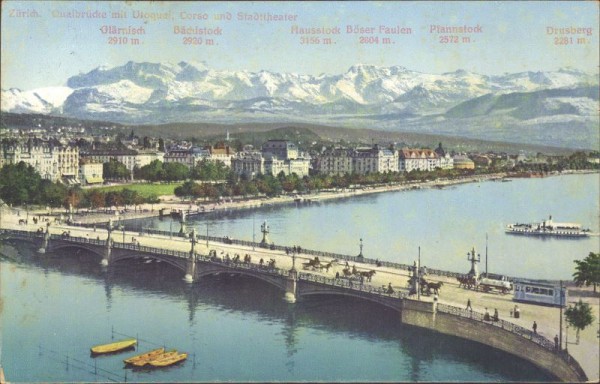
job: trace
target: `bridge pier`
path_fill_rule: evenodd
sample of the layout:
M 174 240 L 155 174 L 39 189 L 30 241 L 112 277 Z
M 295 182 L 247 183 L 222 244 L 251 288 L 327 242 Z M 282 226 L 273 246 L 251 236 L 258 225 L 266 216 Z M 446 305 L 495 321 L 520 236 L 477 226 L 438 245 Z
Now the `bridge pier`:
M 46 230 L 44 233 L 42 242 L 41 246 L 38 250 L 38 253 L 43 254 L 45 254 L 48 249 L 49 245 L 50 236 L 49 229 L 50 224 L 51 223 L 47 222 Z
M 107 226 L 108 235 L 105 248 L 104 251 L 104 257 L 101 262 L 101 265 L 106 267 L 110 264 L 111 254 L 112 254 L 113 240 L 111 236 L 113 227 L 112 219 L 110 219 Z
M 197 242 L 195 229 L 192 229 L 192 231 L 190 234 L 191 247 L 190 254 L 186 261 L 186 274 L 184 280 L 189 283 L 193 283 L 196 269 L 195 246 Z
M 298 275 L 297 271 L 293 268 L 293 269 L 289 271 L 289 275 L 286 281 L 284 300 L 289 303 L 295 303 L 297 299 L 297 287 Z

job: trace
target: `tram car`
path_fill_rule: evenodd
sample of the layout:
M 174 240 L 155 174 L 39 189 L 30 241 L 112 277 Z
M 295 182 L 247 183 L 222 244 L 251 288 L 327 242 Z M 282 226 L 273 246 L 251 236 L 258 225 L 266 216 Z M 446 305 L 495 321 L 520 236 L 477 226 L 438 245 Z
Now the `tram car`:
M 545 283 L 522 280 L 514 282 L 514 294 L 513 301 L 551 306 L 565 307 L 567 302 L 567 291 L 566 287 L 562 287 L 549 283 Z

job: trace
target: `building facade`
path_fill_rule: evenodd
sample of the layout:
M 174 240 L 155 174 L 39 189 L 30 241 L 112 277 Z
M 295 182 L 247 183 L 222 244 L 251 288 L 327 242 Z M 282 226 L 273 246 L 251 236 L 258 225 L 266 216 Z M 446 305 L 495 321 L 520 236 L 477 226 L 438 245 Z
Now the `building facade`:
M 373 173 L 398 172 L 398 154 L 394 149 L 382 148 L 378 145 L 375 145 L 371 148 L 346 149 L 344 148 L 333 148 L 326 150 L 321 154 L 316 162 L 317 172 L 328 175 L 343 175 L 347 173 L 353 173 L 362 174 Z
M 246 178 L 251 179 L 255 177 L 259 174 L 264 174 L 265 170 L 264 159 L 260 152 L 243 151 L 236 154 L 232 159 L 231 163 L 233 172 L 238 175 Z
M 440 159 L 437 153 L 430 149 L 410 149 L 406 148 L 399 151 L 398 162 L 398 168 L 400 172 L 409 172 L 413 170 L 427 171 L 431 171 L 437 168 L 440 168 Z
M 295 144 L 285 140 L 270 140 L 262 145 L 262 152 L 251 151 L 247 151 L 236 154 L 231 161 L 231 169 L 238 175 L 252 178 L 259 174 L 266 174 L 276 176 L 283 172 L 286 176 L 294 173 L 299 177 L 308 176 L 310 167 L 310 155 L 299 152 Z
M 136 167 L 140 168 L 151 163 L 152 161 L 157 160 L 163 161 L 165 153 L 151 150 L 136 150 L 126 149 L 124 150 L 90 150 L 81 153 L 81 158 L 87 162 L 98 163 L 106 163 L 112 160 L 118 161 L 124 164 L 129 171 L 133 172 Z
M 31 138 L 24 142 L 14 141 L 2 141 L 2 152 L 0 155 L 0 166 L 7 164 L 15 164 L 22 162 L 32 166 L 43 178 L 53 182 L 60 181 L 69 184 L 78 184 L 79 162 L 80 155 L 78 146 L 72 145 L 63 145 L 55 139 L 45 140 L 35 138 Z
M 89 162 L 81 161 L 79 168 L 79 178 L 82 185 L 98 184 L 102 184 L 104 182 L 103 175 L 103 163 L 97 162 Z

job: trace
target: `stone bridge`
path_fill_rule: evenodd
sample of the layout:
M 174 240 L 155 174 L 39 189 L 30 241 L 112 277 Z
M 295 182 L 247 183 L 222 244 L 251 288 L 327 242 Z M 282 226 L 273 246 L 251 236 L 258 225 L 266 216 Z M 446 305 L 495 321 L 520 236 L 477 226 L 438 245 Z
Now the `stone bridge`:
M 586 381 L 587 377 L 579 364 L 565 351 L 558 352 L 550 340 L 503 320 L 495 323 L 485 321 L 482 314 L 428 301 L 413 300 L 401 292 L 387 293 L 386 289 L 345 279 L 331 279 L 315 273 L 297 271 L 294 266 L 288 270 L 247 262 L 236 262 L 211 255 L 202 255 L 195 252 L 196 237 L 192 236 L 190 252 L 186 252 L 115 241 L 109 232 L 107 240 L 70 236 L 67 231 L 61 235 L 50 233 L 41 229 L 36 232 L 11 229 L 0 229 L 0 241 L 9 239 L 32 243 L 40 253 L 52 252 L 56 253 L 66 249 L 81 249 L 98 256 L 104 266 L 131 258 L 150 258 L 162 261 L 182 271 L 186 281 L 193 282 L 205 276 L 223 273 L 248 276 L 261 280 L 282 290 L 286 301 L 293 303 L 298 299 L 313 295 L 334 295 L 351 297 L 377 303 L 398 312 L 402 323 L 479 342 L 518 356 L 549 372 L 564 382 Z
M 299 272 L 294 268 L 287 270 L 249 262 L 236 262 L 218 257 L 198 254 L 194 250 L 194 240 L 192 243 L 190 252 L 177 251 L 164 248 L 158 248 L 114 241 L 113 237 L 109 237 L 105 240 L 71 236 L 66 233 L 61 235 L 44 232 L 33 232 L 18 230 L 0 230 L 0 239 L 13 239 L 30 242 L 37 248 L 39 253 L 51 252 L 56 253 L 66 249 L 81 249 L 98 256 L 105 266 L 127 259 L 136 258 L 150 258 L 169 264 L 182 271 L 187 282 L 194 282 L 206 275 L 231 274 L 248 276 L 261 280 L 282 290 L 286 301 L 293 303 L 299 298 L 312 295 L 338 295 L 368 300 L 401 312 L 404 294 L 400 292 L 389 293 L 384 289 L 365 284 L 354 283 L 350 280 L 327 278 L 313 273 Z

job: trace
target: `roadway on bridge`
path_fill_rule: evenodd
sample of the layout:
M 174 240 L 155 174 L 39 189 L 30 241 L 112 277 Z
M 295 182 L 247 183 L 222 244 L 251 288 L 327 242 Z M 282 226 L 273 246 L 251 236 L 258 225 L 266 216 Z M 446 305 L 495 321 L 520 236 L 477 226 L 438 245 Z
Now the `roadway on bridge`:
M 466 307 L 467 300 L 471 300 L 473 311 L 484 313 L 486 307 L 492 315 L 497 308 L 500 318 L 509 321 L 530 330 L 535 320 L 538 325 L 537 332 L 552 341 L 559 332 L 559 322 L 560 316 L 558 308 L 519 303 L 521 316 L 517 319 L 510 316 L 515 304 L 512 300 L 512 294 L 502 294 L 495 292 L 486 293 L 459 288 L 457 280 L 441 276 L 428 275 L 426 280 L 443 282 L 438 302 L 462 308 Z M 600 351 L 598 335 L 598 322 L 600 318 L 600 299 L 587 296 L 582 299 L 591 304 L 594 312 L 595 323 L 580 333 L 580 343 L 575 345 L 575 329 L 568 329 L 568 349 L 571 354 L 581 365 L 590 379 L 600 378 Z M 266 262 L 272 259 L 276 260 L 276 268 L 287 269 L 292 268 L 292 257 L 281 251 L 216 242 L 199 240 L 195 248 L 197 253 L 207 255 L 209 250 L 215 250 L 220 258 L 228 254 L 232 259 L 237 253 L 242 257 L 247 254 L 251 255 L 253 263 L 257 263 L 261 258 Z M 185 238 L 143 234 L 136 232 L 113 230 L 113 241 L 126 243 L 139 242 L 140 246 L 145 246 L 189 252 L 191 248 L 190 238 Z M 371 283 L 374 287 L 387 287 L 390 282 L 394 289 L 408 293 L 409 272 L 389 267 L 377 267 L 371 264 L 349 262 L 350 267 L 354 266 L 361 271 L 376 270 Z M 60 234 L 69 230 L 72 236 L 76 236 L 103 240 L 107 238 L 107 230 L 103 228 L 84 228 L 52 223 L 49 230 L 53 234 Z M 333 278 L 338 271 L 341 275 L 346 262 L 341 260 L 328 271 L 303 270 L 302 264 L 315 256 L 299 254 L 296 257 L 296 268 L 300 271 Z M 3 212 L 0 228 L 36 231 L 42 224 L 33 225 L 30 214 L 28 225 L 18 224 L 21 217 Z M 569 302 L 579 301 L 575 294 L 589 293 L 589 289 L 569 289 Z M 421 295 L 421 300 L 431 301 L 434 297 Z M 320 257 L 322 264 L 332 260 L 328 258 Z M 470 268 L 465 261 L 465 272 Z M 385 260 L 385 256 L 378 259 Z

